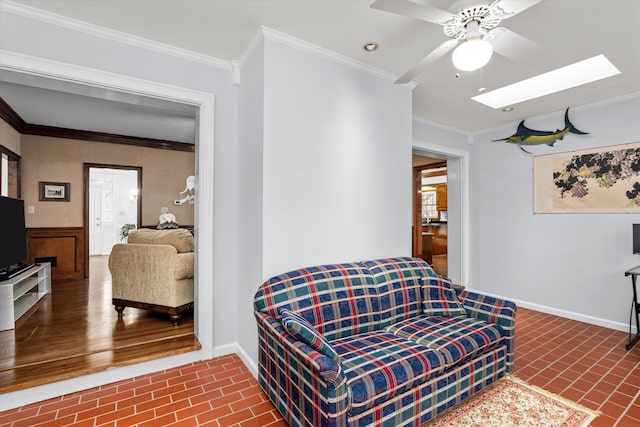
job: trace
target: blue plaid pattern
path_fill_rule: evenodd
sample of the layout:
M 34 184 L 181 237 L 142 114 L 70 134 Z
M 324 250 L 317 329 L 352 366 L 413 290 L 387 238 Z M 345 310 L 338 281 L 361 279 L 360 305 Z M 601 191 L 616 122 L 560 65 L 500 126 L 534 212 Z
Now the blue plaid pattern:
M 434 277 L 428 277 L 423 280 L 422 293 L 423 291 L 422 309 L 424 316 L 466 316 L 466 312 L 462 304 L 458 299 L 450 280 L 442 276 L 438 275 Z
M 287 309 L 300 315 L 329 340 L 378 329 L 380 323 L 379 300 L 376 289 L 368 269 L 356 264 L 336 264 L 311 267 L 290 272 L 272 278 L 263 284 L 254 298 L 254 306 L 259 311 L 268 313 L 273 317 L 279 318 L 281 309 Z
M 439 349 L 427 348 L 433 344 L 426 341 L 422 343 L 389 333 L 395 323 L 423 327 L 412 322 L 428 318 L 422 315 L 423 301 L 428 296 L 420 286 L 421 279 L 437 277 L 436 273 L 423 260 L 410 258 L 390 258 L 379 260 L 311 267 L 290 272 L 270 279 L 261 286 L 254 299 L 254 312 L 258 325 L 259 365 L 258 370 L 259 384 L 291 426 L 418 426 L 502 377 L 512 370 L 516 304 L 471 292 L 454 289 L 467 316 L 442 317 L 441 322 L 464 321 L 473 322 L 480 320 L 488 342 L 493 340 L 485 331 L 501 331 L 501 341 L 492 346 L 475 337 L 465 337 L 464 352 L 454 353 L 455 345 L 442 336 Z M 284 309 L 301 316 L 341 357 L 336 360 L 319 351 L 317 337 L 311 336 L 308 341 L 298 340 L 285 330 L 281 321 Z M 455 325 L 439 324 L 437 330 L 444 336 L 448 327 L 454 332 Z
M 384 328 L 397 322 L 422 314 L 421 303 L 422 299 L 421 288 L 423 278 L 436 275 L 429 265 L 420 258 L 388 258 L 362 262 L 361 264 L 370 270 L 376 284 L 380 300 L 381 322 L 380 328 Z
M 339 361 L 339 356 L 328 341 L 311 325 L 302 317 L 288 310 L 282 310 L 282 316 L 281 321 L 286 331 L 296 339 L 307 344 L 313 349 L 336 361 Z
M 469 291 L 456 289 L 456 292 L 466 311 L 468 316 L 475 317 L 500 326 L 503 332 L 503 341 L 506 346 L 507 352 L 507 373 L 511 372 L 513 367 L 515 350 L 515 334 L 516 304 L 511 301 L 503 300 Z
M 488 349 L 495 347 L 501 343 L 503 333 L 501 327 L 476 318 L 460 317 L 450 317 L 430 316 L 409 319 L 391 326 L 387 330 L 395 335 L 414 341 L 436 351 L 445 357 L 446 367 L 450 367 L 484 352 Z
M 397 336 L 381 331 L 375 331 L 332 341 L 333 346 L 341 358 L 341 365 L 351 390 L 352 400 L 350 414 L 358 414 L 398 394 L 403 392 L 441 372 L 444 362 L 440 355 L 424 346 Z
M 421 384 L 382 403 L 360 414 L 349 416 L 346 425 L 356 427 L 374 426 L 379 427 L 416 427 L 425 423 L 441 413 L 475 394 L 501 378 L 505 375 L 505 352 L 504 347 L 499 347 L 450 370 L 444 371 L 442 375 L 434 377 Z

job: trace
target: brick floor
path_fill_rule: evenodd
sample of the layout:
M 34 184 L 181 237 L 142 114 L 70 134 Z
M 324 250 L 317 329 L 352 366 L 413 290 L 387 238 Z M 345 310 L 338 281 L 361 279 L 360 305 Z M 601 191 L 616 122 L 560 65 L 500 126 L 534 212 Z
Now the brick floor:
M 237 355 L 228 355 L 71 394 L 0 413 L 0 426 L 14 427 L 25 426 L 151 426 L 278 427 L 287 425 L 260 389 L 257 382 Z M 514 374 L 522 379 L 603 413 L 593 421 L 592 426 L 640 427 L 640 344 L 627 352 L 624 347 L 628 334 L 530 310 L 519 308 L 516 325 L 516 358 Z

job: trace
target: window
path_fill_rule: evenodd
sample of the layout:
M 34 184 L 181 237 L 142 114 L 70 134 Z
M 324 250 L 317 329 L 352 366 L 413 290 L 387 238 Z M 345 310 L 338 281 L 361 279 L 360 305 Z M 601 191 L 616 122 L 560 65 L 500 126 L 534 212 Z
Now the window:
M 15 198 L 20 198 L 20 156 L 5 147 L 0 145 L 0 154 L 1 158 L 0 165 L 0 195 Z
M 438 218 L 437 202 L 436 195 L 436 191 L 434 187 L 423 186 L 422 191 L 422 220 Z

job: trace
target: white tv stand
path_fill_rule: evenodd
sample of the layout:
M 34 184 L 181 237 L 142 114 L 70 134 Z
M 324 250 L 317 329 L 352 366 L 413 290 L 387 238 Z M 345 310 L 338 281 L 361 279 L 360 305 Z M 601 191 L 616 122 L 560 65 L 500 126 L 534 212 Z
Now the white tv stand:
M 35 266 L 5 281 L 0 281 L 0 331 L 12 329 L 15 329 L 15 322 L 32 307 L 43 297 L 51 292 L 51 275 L 49 263 L 35 264 Z

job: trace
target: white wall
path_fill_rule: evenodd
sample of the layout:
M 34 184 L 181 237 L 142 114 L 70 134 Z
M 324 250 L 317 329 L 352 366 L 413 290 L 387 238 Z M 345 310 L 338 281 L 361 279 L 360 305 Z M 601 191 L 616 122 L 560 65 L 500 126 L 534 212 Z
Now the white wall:
M 264 102 L 264 45 L 261 41 L 241 69 L 241 75 L 238 100 L 238 152 L 239 156 L 238 177 L 238 249 L 242 262 L 238 271 L 236 314 L 232 320 L 237 324 L 238 335 L 237 340 L 240 344 L 245 358 L 249 357 L 248 363 L 253 364 L 252 369 L 257 370 L 257 339 L 256 324 L 253 315 L 253 297 L 262 280 L 263 250 L 263 178 Z
M 474 289 L 519 300 L 530 306 L 565 315 L 620 329 L 628 328 L 631 294 L 630 278 L 624 276 L 624 271 L 640 263 L 640 257 L 631 254 L 631 224 L 640 222 L 640 214 L 533 214 L 533 184 L 532 157 L 511 144 L 490 141 L 512 135 L 517 126 L 516 121 L 510 126 L 473 136 L 470 187 L 471 209 L 471 285 Z M 553 147 L 539 146 L 529 148 L 536 154 L 547 154 L 640 141 L 640 96 L 603 104 L 570 108 L 570 119 L 577 128 L 591 134 L 584 136 L 569 134 Z M 563 111 L 557 111 L 538 118 L 526 119 L 527 126 L 534 129 L 553 130 L 564 127 Z
M 408 255 L 411 249 L 411 91 L 355 69 L 267 40 L 265 59 L 264 219 L 264 260 L 263 273 L 265 278 L 295 268 L 321 263 L 349 261 L 394 255 Z
M 262 268 L 260 281 L 239 284 L 238 317 L 239 321 L 238 342 L 252 360 L 257 361 L 257 333 L 252 311 L 253 297 L 261 281 L 280 273 L 315 264 L 353 261 L 388 256 L 407 256 L 411 250 L 411 90 L 351 67 L 324 59 L 268 39 L 264 43 L 264 125 L 262 157 Z M 259 125 L 259 120 L 243 123 L 244 113 L 241 107 L 240 127 Z M 243 70 L 241 92 L 247 89 Z M 249 261 L 246 268 L 255 268 Z M 257 236 L 252 241 L 260 242 Z

